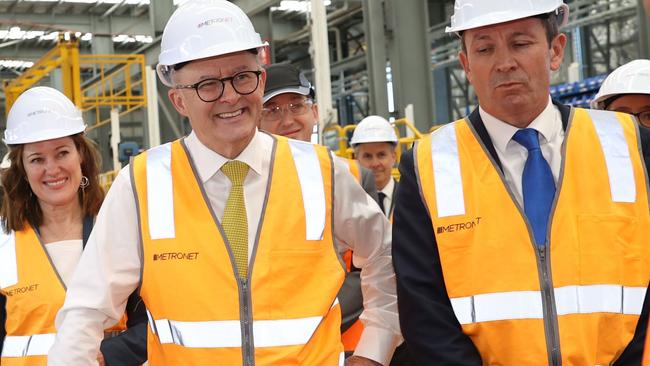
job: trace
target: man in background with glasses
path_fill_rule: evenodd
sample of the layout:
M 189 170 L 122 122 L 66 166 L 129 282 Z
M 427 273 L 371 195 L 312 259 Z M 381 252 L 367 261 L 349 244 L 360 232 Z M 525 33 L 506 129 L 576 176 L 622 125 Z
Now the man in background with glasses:
M 267 80 L 263 99 L 264 103 L 260 125 L 260 129 L 274 134 L 309 142 L 319 118 L 318 106 L 315 102 L 315 93 L 311 84 L 302 72 L 290 64 L 273 64 L 265 67 L 267 74 Z M 343 345 L 347 354 L 352 354 L 355 350 L 363 332 L 363 323 L 358 319 L 363 310 L 362 288 L 360 278 L 360 269 L 351 264 L 352 252 L 347 250 L 343 255 L 348 270 L 344 284 L 339 293 L 338 297 L 341 304 L 342 316 L 341 328 Z M 377 202 L 378 197 L 375 181 L 371 171 L 359 166 L 359 182 L 367 193 Z M 343 158 L 334 157 L 341 167 L 349 167 L 353 164 L 359 164 L 356 160 L 349 161 Z
M 128 294 L 138 287 L 149 315 L 148 352 L 150 365 L 343 365 L 343 351 L 340 340 L 341 309 L 336 296 L 345 276 L 338 253 L 353 248 L 356 262 L 362 269 L 362 281 L 369 291 L 368 306 L 362 315 L 367 321 L 361 343 L 349 365 L 386 365 L 400 339 L 393 271 L 391 265 L 389 223 L 345 169 L 333 165 L 328 151 L 323 147 L 258 132 L 266 74 L 256 55 L 264 44 L 243 11 L 226 0 L 192 0 L 180 5 L 170 18 L 163 33 L 157 73 L 161 81 L 170 88 L 168 95 L 176 110 L 191 122 L 191 135 L 149 150 L 134 158 L 129 166 L 120 172 L 106 198 L 82 260 L 68 290 L 67 300 L 57 319 L 58 337 L 49 356 L 49 364 L 60 366 L 93 365 L 103 328 L 120 318 Z
M 274 64 L 266 66 L 267 78 L 263 100 L 262 117 L 260 121 L 260 129 L 274 134 L 303 141 L 310 142 L 319 118 L 319 112 L 318 105 L 315 100 L 315 91 L 311 84 L 301 71 L 289 64 Z M 373 200 L 378 201 L 375 181 L 371 171 L 358 165 L 358 174 L 352 173 L 366 192 Z M 352 160 L 352 164 L 358 164 L 357 160 Z

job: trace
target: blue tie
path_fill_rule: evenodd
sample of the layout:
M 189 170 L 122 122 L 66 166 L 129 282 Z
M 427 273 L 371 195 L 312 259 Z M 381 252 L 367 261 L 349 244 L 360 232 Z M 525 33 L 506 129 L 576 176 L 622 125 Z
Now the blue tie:
M 513 137 L 516 142 L 525 147 L 528 151 L 528 157 L 524 167 L 522 179 L 522 185 L 525 213 L 533 229 L 536 245 L 541 246 L 545 244 L 546 235 L 551 207 L 555 193 L 555 184 L 552 172 L 548 163 L 543 156 L 540 148 L 537 131 L 530 128 L 526 128 L 517 131 Z

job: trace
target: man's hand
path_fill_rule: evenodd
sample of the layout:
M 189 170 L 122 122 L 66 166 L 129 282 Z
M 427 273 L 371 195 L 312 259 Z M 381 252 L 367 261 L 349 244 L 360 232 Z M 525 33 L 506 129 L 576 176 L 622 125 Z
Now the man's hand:
M 345 364 L 347 366 L 382 366 L 381 364 L 375 361 L 368 359 L 364 357 L 356 356 L 352 356 L 348 358 L 347 357 Z
M 97 360 L 99 364 L 99 366 L 105 366 L 105 361 L 103 355 L 101 351 L 99 351 L 97 355 Z

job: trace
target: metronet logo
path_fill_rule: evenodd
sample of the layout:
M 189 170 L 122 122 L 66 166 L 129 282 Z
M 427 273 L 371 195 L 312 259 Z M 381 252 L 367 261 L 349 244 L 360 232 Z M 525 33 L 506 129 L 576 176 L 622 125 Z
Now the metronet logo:
M 181 252 L 169 252 L 167 253 L 153 254 L 153 261 L 179 260 L 198 260 L 198 252 L 185 253 Z
M 40 114 L 52 113 L 51 112 L 51 110 L 47 109 L 40 109 L 42 110 L 38 110 L 28 113 L 28 115 L 26 116 L 31 117 Z
M 221 17 L 223 18 L 219 18 L 209 19 L 204 21 L 198 24 L 197 27 L 199 29 L 203 27 L 208 26 L 215 24 L 231 22 L 233 21 L 233 17 Z
M 442 226 L 437 228 L 436 231 L 437 234 L 441 234 L 446 233 L 467 230 L 472 229 L 480 223 L 481 217 L 477 217 L 472 221 L 470 221 L 461 223 L 451 224 L 447 226 Z
M 33 284 L 21 287 L 6 291 L 7 296 L 13 296 L 19 294 L 25 294 L 31 292 L 37 291 L 40 284 Z

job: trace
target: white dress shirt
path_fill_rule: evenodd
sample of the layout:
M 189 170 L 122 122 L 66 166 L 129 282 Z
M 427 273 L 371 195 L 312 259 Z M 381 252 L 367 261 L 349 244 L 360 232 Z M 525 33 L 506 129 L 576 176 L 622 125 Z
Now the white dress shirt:
M 519 205 L 523 208 L 522 177 L 524 168 L 528 155 L 528 150 L 511 138 L 520 129 L 499 120 L 479 107 L 480 115 L 494 146 L 502 167 L 506 183 L 514 195 Z M 549 96 L 549 101 L 546 107 L 527 127 L 537 130 L 542 154 L 549 164 L 557 187 L 562 161 L 561 150 L 565 135 L 559 110 L 552 102 Z
M 83 250 L 83 243 L 81 239 L 75 240 L 67 240 L 49 243 L 44 245 L 48 255 L 53 265 L 64 284 L 67 287 L 74 272 L 77 266 Z
M 95 357 L 105 328 L 117 322 L 124 312 L 127 298 L 139 285 L 141 277 L 141 257 L 136 206 L 128 167 L 120 171 L 104 201 L 76 272 L 69 287 L 65 303 L 56 320 L 58 330 L 57 339 L 49 354 L 48 365 L 63 366 L 96 365 Z M 340 252 L 350 249 L 354 251 L 353 263 L 360 268 L 365 309 L 360 317 L 365 327 L 355 354 L 372 359 L 383 364 L 388 364 L 395 347 L 401 342 L 395 288 L 395 278 L 391 258 L 391 236 L 390 225 L 378 207 L 356 182 L 345 164 L 334 162 L 334 204 L 333 225 L 335 242 Z M 249 227 L 249 257 L 259 222 L 270 171 L 273 141 L 271 136 L 257 131 L 251 142 L 236 159 L 246 163 L 251 167 L 244 182 L 244 191 Z M 230 187 L 230 180 L 219 170 L 228 160 L 204 146 L 193 132 L 184 140 L 216 216 L 221 220 Z
M 393 202 L 393 195 L 395 187 L 395 182 L 394 178 L 390 177 L 389 182 L 384 186 L 385 187 L 377 192 L 379 192 L 386 194 L 383 200 L 383 206 L 386 212 L 384 214 L 389 215 Z

